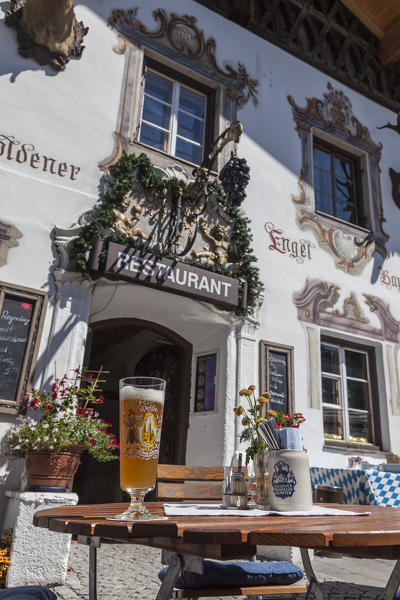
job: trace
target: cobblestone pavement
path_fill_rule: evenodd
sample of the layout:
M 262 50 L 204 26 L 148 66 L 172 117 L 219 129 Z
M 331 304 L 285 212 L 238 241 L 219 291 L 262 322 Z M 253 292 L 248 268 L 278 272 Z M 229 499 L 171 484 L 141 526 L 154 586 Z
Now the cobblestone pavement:
M 154 600 L 159 586 L 157 575 L 160 568 L 160 550 L 138 546 L 118 544 L 114 545 L 103 544 L 98 551 L 98 600 Z M 313 557 L 313 567 L 322 585 L 326 600 L 382 600 L 382 590 L 394 565 L 393 561 L 359 559 L 345 557 L 340 559 Z M 88 600 L 88 548 L 72 542 L 68 573 L 65 584 L 53 588 L 60 600 Z M 304 600 L 305 594 L 295 597 L 291 596 L 291 600 Z M 275 597 L 275 600 L 288 600 L 289 596 Z

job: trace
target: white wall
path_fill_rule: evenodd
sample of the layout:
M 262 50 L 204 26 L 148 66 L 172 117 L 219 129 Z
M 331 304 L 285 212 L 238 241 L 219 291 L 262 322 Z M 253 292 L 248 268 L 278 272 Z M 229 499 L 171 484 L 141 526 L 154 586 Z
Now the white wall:
M 368 264 L 362 274 L 350 275 L 336 268 L 333 257 L 319 247 L 312 231 L 301 231 L 296 223 L 296 210 L 290 195 L 296 194 L 301 161 L 300 143 L 286 96 L 291 94 L 299 105 L 304 106 L 306 97 L 321 98 L 329 81 L 350 97 L 355 115 L 370 129 L 373 140 L 383 143 L 381 177 L 386 230 L 391 236 L 387 246 L 389 254 L 384 264 L 393 274 L 400 275 L 398 237 L 399 213 L 392 199 L 388 168 L 400 169 L 397 135 L 388 129 L 378 130 L 377 126 L 397 119 L 395 114 L 247 31 L 189 0 L 164 0 L 161 4 L 165 11 L 196 16 L 206 38 L 213 37 L 217 40 L 217 57 L 220 64 L 241 62 L 259 82 L 258 107 L 250 101 L 238 114 L 245 130 L 237 152 L 249 162 L 251 178 L 243 208 L 252 221 L 253 243 L 265 289 L 265 300 L 259 316 L 260 326 L 255 335 L 255 344 L 262 340 L 294 346 L 295 366 L 295 409 L 305 413 L 304 439 L 313 464 L 345 465 L 348 457 L 323 450 L 322 411 L 309 408 L 309 370 L 305 331 L 298 319 L 292 296 L 303 288 L 307 277 L 318 277 L 340 286 L 343 296 L 353 291 L 361 301 L 363 292 L 376 295 L 388 303 L 394 317 L 400 321 L 399 291 L 371 281 L 372 263 Z M 101 173 L 96 165 L 111 153 L 113 146 L 112 134 L 117 124 L 125 57 L 114 52 L 118 36 L 105 24 L 112 8 L 132 8 L 131 1 L 101 2 L 92 0 L 78 3 L 76 15 L 89 28 L 82 59 L 68 64 L 65 72 L 57 74 L 17 55 L 15 32 L 2 24 L 4 13 L 0 12 L 0 133 L 34 145 L 38 153 L 80 167 L 76 180 L 59 177 L 0 156 L 0 219 L 16 226 L 23 234 L 18 247 L 9 250 L 7 264 L 0 268 L 0 280 L 55 293 L 51 273 L 58 260 L 52 248 L 50 235 L 53 226 L 68 227 L 96 203 Z M 244 357 L 239 377 L 235 366 L 237 347 L 232 319 L 208 306 L 186 299 L 146 290 L 138 286 L 119 284 L 111 303 L 107 304 L 112 288 L 106 285 L 96 288 L 91 308 L 92 320 L 130 316 L 154 320 L 172 329 L 193 343 L 194 353 L 217 350 L 219 358 L 218 389 L 218 408 L 216 414 L 191 416 L 188 443 L 187 462 L 208 464 L 224 461 L 235 447 L 235 423 L 226 407 L 235 404 L 235 386 L 257 383 L 258 359 Z M 64 348 L 58 354 L 66 369 L 82 354 L 91 294 L 87 292 L 75 319 L 81 333 L 71 342 L 71 332 L 62 330 L 69 318 L 68 312 L 56 322 L 57 343 Z M 301 264 L 268 249 L 269 242 L 263 226 L 270 220 L 293 239 L 305 238 L 313 242 L 312 259 Z M 39 353 L 40 372 L 34 376 L 39 383 L 44 369 L 50 370 L 46 357 L 51 330 L 53 307 L 50 303 Z M 152 30 L 156 27 L 151 12 L 161 5 L 156 0 L 138 1 L 140 19 Z M 400 453 L 399 417 L 390 416 L 386 428 L 392 450 Z M 379 386 L 386 403 L 391 399 L 384 353 L 379 370 Z M 12 419 L 5 416 L 0 427 L 0 436 Z M 368 312 L 372 324 L 377 317 Z

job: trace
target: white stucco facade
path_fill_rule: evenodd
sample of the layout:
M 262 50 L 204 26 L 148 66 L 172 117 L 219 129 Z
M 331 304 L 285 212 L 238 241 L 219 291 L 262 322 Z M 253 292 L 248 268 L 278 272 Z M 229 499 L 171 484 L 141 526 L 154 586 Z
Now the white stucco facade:
M 240 424 L 231 411 L 239 401 L 238 390 L 253 383 L 260 387 L 260 341 L 293 347 L 293 410 L 304 413 L 303 439 L 312 465 L 346 467 L 349 456 L 361 453 L 366 460 L 384 463 L 387 451 L 400 455 L 399 340 L 370 335 L 366 329 L 343 328 L 300 319 L 294 296 L 303 292 L 307 282 L 319 280 L 337 286 L 337 299 L 321 311 L 327 314 L 343 313 L 343 300 L 353 295 L 371 329 L 382 330 L 378 312 L 369 308 L 364 294 L 379 298 L 396 322 L 400 322 L 400 288 L 389 284 L 378 267 L 400 279 L 399 211 L 392 198 L 389 168 L 399 169 L 398 138 L 392 130 L 377 127 L 396 120 L 396 114 L 255 35 L 192 1 L 163 0 L 162 7 L 167 13 L 192 14 L 206 37 L 217 40 L 216 56 L 220 65 L 243 63 L 251 77 L 258 80 L 258 105 L 250 101 L 237 112 L 244 129 L 237 152 L 249 162 L 251 178 L 242 208 L 251 221 L 252 243 L 265 288 L 262 305 L 256 315 L 245 319 L 205 302 L 131 283 L 92 278 L 69 271 L 63 241 L 69 241 L 79 229 L 79 219 L 97 204 L 99 183 L 104 174 L 97 165 L 113 153 L 113 133 L 120 128 L 126 81 L 129 76 L 126 55 L 115 52 L 118 45 L 117 33 L 106 25 L 112 8 L 133 8 L 127 0 L 116 2 L 84 2 L 75 7 L 77 18 L 89 27 L 82 59 L 69 62 L 65 71 L 57 74 L 17 55 L 15 32 L 3 25 L 4 13 L 0 12 L 0 220 L 22 232 L 17 245 L 8 249 L 6 263 L 0 267 L 0 282 L 47 292 L 49 298 L 33 381 L 35 386 L 46 385 L 52 376 L 54 362 L 60 374 L 83 363 L 88 326 L 111 319 L 134 319 L 158 324 L 192 344 L 192 382 L 185 461 L 189 464 L 228 464 L 237 448 Z M 382 144 L 379 168 L 387 256 L 376 254 L 349 271 L 338 266 L 337 258 L 312 227 L 299 228 L 298 215 L 299 174 L 303 166 L 302 144 L 287 96 L 292 96 L 298 107 L 305 107 L 307 98 L 323 99 L 329 84 L 349 98 L 354 116 L 368 129 L 374 144 Z M 377 389 L 374 398 L 380 417 L 380 448 L 331 447 L 324 442 L 319 348 L 321 335 L 374 350 Z M 216 410 L 209 413 L 194 413 L 193 402 L 196 355 L 217 353 Z M 271 239 L 265 226 L 270 222 L 287 240 L 309 242 L 309 255 L 301 257 L 271 249 Z M 8 489 L 20 489 L 20 468 L 3 459 L 0 475 Z M 118 357 L 107 366 L 123 376 L 130 376 L 137 350 L 127 348 L 123 365 Z M 138 3 L 138 17 L 150 30 L 155 28 L 152 11 L 160 7 L 156 0 Z M 17 416 L 0 412 L 0 438 Z M 367 165 L 364 175 L 363 193 L 371 195 L 372 175 Z M 163 164 L 181 163 L 190 175 L 191 166 L 162 155 Z M 27 158 L 16 154 L 23 144 L 30 144 Z M 348 148 L 348 142 L 341 140 L 338 146 Z M 167 56 L 168 64 L 173 64 L 173 55 Z M 224 130 L 224 118 L 220 115 L 220 126 Z M 31 155 L 39 155 L 31 166 Z M 10 136 L 21 143 L 12 145 Z M 366 154 L 358 148 L 356 155 Z

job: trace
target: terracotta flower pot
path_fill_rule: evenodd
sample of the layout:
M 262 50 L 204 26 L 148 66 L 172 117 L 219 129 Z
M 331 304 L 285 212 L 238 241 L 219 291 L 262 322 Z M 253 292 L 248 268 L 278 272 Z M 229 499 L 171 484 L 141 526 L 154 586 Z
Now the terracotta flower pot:
M 52 491 L 53 488 L 64 491 L 69 488 L 80 463 L 80 456 L 84 449 L 82 445 L 75 444 L 57 453 L 49 451 L 29 451 L 26 455 L 25 460 L 28 488 L 33 491 Z

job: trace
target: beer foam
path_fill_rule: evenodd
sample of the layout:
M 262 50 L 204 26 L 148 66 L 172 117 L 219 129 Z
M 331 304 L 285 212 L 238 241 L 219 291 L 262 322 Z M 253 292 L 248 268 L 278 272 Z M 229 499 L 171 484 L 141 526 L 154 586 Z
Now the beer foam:
M 120 399 L 123 400 L 137 399 L 148 402 L 155 402 L 164 405 L 164 390 L 157 390 L 149 388 L 140 388 L 132 386 L 124 386 L 120 391 Z

